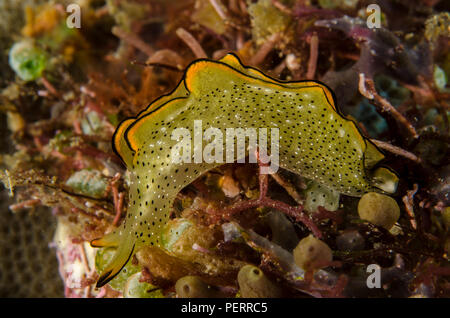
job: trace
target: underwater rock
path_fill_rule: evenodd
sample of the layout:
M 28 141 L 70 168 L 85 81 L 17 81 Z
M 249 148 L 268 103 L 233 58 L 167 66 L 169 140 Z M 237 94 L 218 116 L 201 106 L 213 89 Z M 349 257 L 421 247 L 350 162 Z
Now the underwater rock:
M 339 250 L 344 251 L 348 251 L 363 250 L 365 246 L 365 241 L 363 236 L 356 230 L 351 230 L 343 233 L 336 238 L 336 243 Z
M 433 74 L 433 67 L 432 54 L 430 48 L 430 44 L 425 41 L 419 43 L 413 47 L 409 47 L 398 37 L 388 29 L 383 27 L 374 29 L 369 29 L 364 20 L 347 16 L 340 18 L 316 21 L 315 26 L 338 30 L 344 33 L 361 47 L 359 59 L 352 65 L 336 71 L 331 69 L 323 76 L 322 80 L 333 89 L 341 105 L 345 105 L 350 102 L 357 92 L 358 88 L 359 74 L 361 73 L 365 74 L 366 78 L 374 78 L 378 75 L 383 74 L 401 82 L 413 85 L 418 85 L 418 77 L 432 78 Z
M 272 242 L 276 244 L 289 251 L 293 250 L 298 242 L 298 237 L 295 231 L 293 223 L 289 221 L 285 214 L 275 210 L 274 210 L 266 215 L 269 225 L 272 231 Z
M 54 249 L 49 247 L 56 223 L 50 211 L 42 207 L 37 208 L 32 215 L 27 211 L 10 212 L 6 206 L 12 203 L 7 197 L 6 191 L 0 191 L 0 198 L 0 276 L 0 297 L 64 297 L 63 281 L 58 274 L 58 264 Z
M 164 283 L 174 283 L 183 276 L 195 274 L 199 274 L 199 272 L 193 264 L 168 254 L 159 248 L 147 246 L 142 248 L 136 253 L 136 257 L 140 265 L 142 265 L 156 281 Z
M 210 227 L 197 224 L 180 221 L 177 227 L 177 223 L 172 223 L 172 237 L 179 237 L 171 241 L 170 248 L 170 252 L 175 256 L 182 260 L 195 264 L 202 269 L 204 275 L 219 276 L 218 280 L 224 282 L 228 282 L 236 275 L 240 268 L 246 264 L 246 263 L 236 259 L 228 259 L 220 255 L 215 254 L 214 251 L 222 236 L 222 232 L 220 228 L 216 227 Z

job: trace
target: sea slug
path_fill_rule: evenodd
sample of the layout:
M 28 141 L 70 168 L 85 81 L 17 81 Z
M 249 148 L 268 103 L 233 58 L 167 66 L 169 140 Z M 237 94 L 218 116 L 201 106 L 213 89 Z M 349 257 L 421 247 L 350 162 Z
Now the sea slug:
M 253 68 L 243 66 L 235 55 L 229 54 L 218 61 L 203 59 L 192 62 L 187 68 L 182 80 L 170 94 L 160 97 L 134 118 L 124 119 L 114 134 L 113 147 L 131 173 L 129 204 L 126 219 L 116 230 L 90 243 L 94 247 L 117 246 L 116 254 L 99 278 L 96 286 L 102 286 L 119 273 L 138 247 L 145 245 L 160 245 L 160 232 L 168 221 L 170 210 L 176 195 L 181 189 L 212 168 L 219 166 L 219 162 L 198 161 L 194 156 L 199 149 L 195 149 L 187 160 L 175 163 L 171 155 L 179 140 L 173 138 L 172 133 L 176 128 L 184 128 L 190 135 L 194 135 L 194 121 L 202 120 L 201 133 L 211 127 L 224 131 L 228 128 L 277 128 L 279 132 L 279 166 L 313 180 L 342 194 L 359 197 L 370 191 L 393 193 L 397 189 L 398 177 L 387 168 L 378 166 L 384 156 L 370 141 L 362 136 L 354 122 L 346 118 L 336 110 L 334 94 L 324 84 L 315 81 L 281 82 L 265 75 Z

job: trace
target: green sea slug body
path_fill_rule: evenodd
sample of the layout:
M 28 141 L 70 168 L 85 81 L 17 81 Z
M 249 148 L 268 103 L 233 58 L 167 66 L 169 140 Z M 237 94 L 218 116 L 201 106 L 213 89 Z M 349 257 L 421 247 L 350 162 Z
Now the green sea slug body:
M 230 128 L 279 128 L 279 167 L 301 175 L 340 193 L 358 197 L 369 191 L 396 192 L 397 176 L 386 168 L 376 166 L 385 156 L 369 141 L 362 136 L 353 122 L 345 118 L 337 112 L 333 95 L 327 87 L 316 81 L 282 82 L 270 78 L 255 69 L 243 66 L 235 55 L 229 54 L 219 61 L 201 59 L 195 61 L 188 67 L 182 80 L 172 93 L 161 97 L 152 103 L 136 117 L 127 119 L 120 124 L 115 133 L 113 143 L 114 148 L 131 172 L 131 178 L 128 213 L 123 224 L 113 232 L 100 239 L 92 241 L 93 246 L 117 246 L 114 258 L 103 272 L 97 284 L 102 286 L 115 276 L 127 262 L 137 248 L 144 245 L 160 245 L 160 233 L 169 219 L 169 213 L 175 197 L 180 190 L 205 172 L 218 166 L 221 162 L 199 162 L 195 156 L 194 144 L 188 146 L 194 150 L 184 162 L 175 163 L 171 155 L 179 141 L 171 135 L 176 128 L 183 128 L 195 138 L 194 120 L 202 120 L 202 135 L 211 127 L 224 131 Z M 217 138 L 210 143 L 223 143 Z M 203 151 L 210 145 L 203 144 Z

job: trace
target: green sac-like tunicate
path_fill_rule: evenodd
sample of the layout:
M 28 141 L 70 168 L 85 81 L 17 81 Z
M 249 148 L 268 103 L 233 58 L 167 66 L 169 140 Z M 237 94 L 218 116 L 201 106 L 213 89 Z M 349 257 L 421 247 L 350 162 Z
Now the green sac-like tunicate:
M 440 91 L 444 91 L 447 84 L 447 77 L 444 70 L 437 65 L 436 66 L 435 64 L 433 76 L 434 74 L 434 80 L 437 87 Z
M 316 212 L 320 205 L 329 211 L 336 211 L 339 206 L 340 193 L 336 191 L 328 188 L 314 181 L 310 181 L 306 190 L 305 191 L 306 198 L 304 207 L 306 211 L 311 212 Z
M 45 52 L 37 46 L 30 40 L 25 40 L 20 42 L 15 43 L 11 48 L 9 54 L 9 64 L 11 67 L 22 80 L 27 81 L 31 81 L 36 79 L 40 77 L 46 66 L 47 62 L 47 58 Z
M 381 226 L 389 230 L 396 223 L 400 216 L 400 210 L 398 205 L 396 201 L 392 198 L 387 195 L 371 192 L 362 196 L 358 204 L 358 212 L 361 219 L 368 221 L 376 225 Z
M 247 265 L 242 267 L 238 274 L 238 282 L 240 290 L 240 293 L 243 298 L 277 298 L 282 297 L 282 289 L 278 286 L 267 277 L 262 270 L 255 266 L 251 265 Z
M 101 119 L 97 112 L 93 111 L 91 111 L 86 114 L 86 118 L 84 118 L 81 122 L 81 128 L 84 134 L 87 135 L 94 135 L 99 133 L 100 129 L 102 129 L 103 124 Z
M 130 276 L 126 282 L 123 291 L 123 297 L 128 298 L 164 298 L 161 289 L 157 288 L 157 287 L 145 282 L 140 282 L 141 276 L 142 278 L 141 271 Z
M 307 237 L 302 239 L 297 246 L 293 251 L 295 263 L 301 268 L 307 271 L 317 269 L 325 266 L 332 261 L 333 256 L 330 248 L 327 244 L 311 235 Z
M 206 283 L 198 276 L 186 276 L 179 279 L 176 283 L 175 287 L 178 297 L 183 298 L 216 298 L 222 296 L 217 288 Z
M 161 246 L 165 248 L 166 250 L 171 251 L 173 246 L 187 229 L 193 225 L 192 221 L 182 218 L 179 218 L 169 221 L 161 233 Z
M 108 185 L 107 179 L 97 170 L 84 169 L 74 173 L 70 177 L 66 182 L 66 185 L 72 188 L 75 192 L 97 198 L 99 198 L 103 196 L 105 192 Z

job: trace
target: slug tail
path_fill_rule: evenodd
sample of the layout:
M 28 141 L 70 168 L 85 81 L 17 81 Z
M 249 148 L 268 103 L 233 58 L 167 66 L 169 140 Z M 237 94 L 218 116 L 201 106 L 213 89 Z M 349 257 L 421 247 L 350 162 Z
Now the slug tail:
M 103 286 L 113 279 L 122 269 L 126 265 L 133 254 L 135 245 L 133 244 L 130 249 L 125 243 L 119 247 L 110 263 L 107 266 L 101 275 L 97 282 L 96 287 L 99 288 Z
M 398 187 L 399 179 L 395 172 L 394 172 L 388 168 L 384 167 L 379 167 L 373 171 L 372 176 L 372 185 L 386 193 L 392 194 L 396 192 Z
M 120 241 L 119 234 L 118 236 L 117 232 L 114 231 L 108 234 L 107 234 L 101 238 L 92 240 L 89 244 L 93 247 L 116 247 L 119 245 Z
M 378 149 L 371 141 L 366 139 L 366 149 L 364 155 L 364 162 L 365 168 L 370 170 L 371 169 L 375 167 L 380 161 L 384 159 L 384 156 L 382 152 L 378 150 Z

